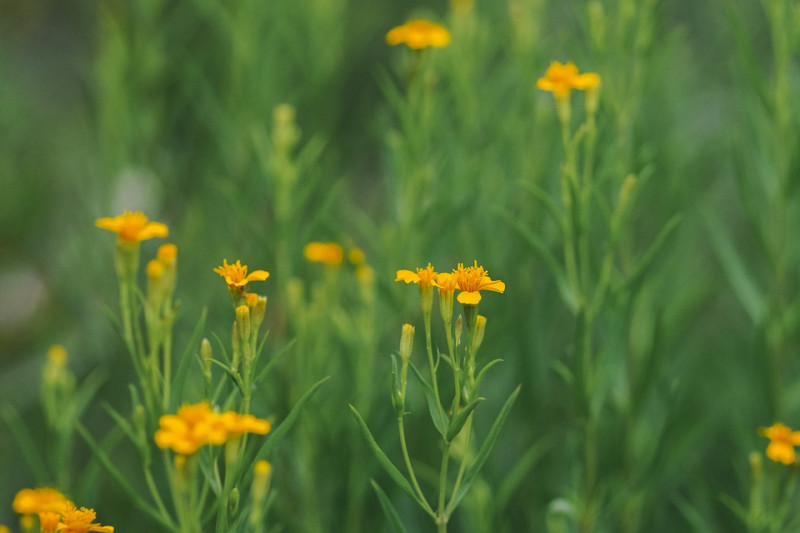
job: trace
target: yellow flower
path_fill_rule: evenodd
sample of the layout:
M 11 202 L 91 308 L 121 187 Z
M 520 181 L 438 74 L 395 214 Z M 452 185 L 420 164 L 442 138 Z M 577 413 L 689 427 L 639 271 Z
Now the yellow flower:
M 485 290 L 501 293 L 505 292 L 505 283 L 499 280 L 492 280 L 482 266 L 478 266 L 476 259 L 473 266 L 464 268 L 463 264 L 459 263 L 458 268 L 453 271 L 453 275 L 460 291 L 457 299 L 460 303 L 468 305 L 475 305 L 479 303 L 481 299 L 480 291 Z
M 596 88 L 600 82 L 599 74 L 593 73 L 580 74 L 577 67 L 572 61 L 565 64 L 553 60 L 548 68 L 544 77 L 537 80 L 537 88 L 553 92 L 555 97 L 559 99 L 568 97 L 572 89 L 587 90 Z
M 10 528 L 9 530 L 8 526 L 2 525 L 0 525 L 0 533 L 10 533 Z
M 47 354 L 49 362 L 53 365 L 57 367 L 62 367 L 66 362 L 68 357 L 66 349 L 63 345 L 52 345 L 49 349 Z
M 407 284 L 412 282 L 422 286 L 430 287 L 436 285 L 436 279 L 438 275 L 434 270 L 434 268 L 429 262 L 425 268 L 417 268 L 415 272 L 408 270 L 397 270 L 395 281 L 403 281 Z
M 311 262 L 317 262 L 331 266 L 337 266 L 342 263 L 344 254 L 341 246 L 334 242 L 329 242 L 325 243 L 319 242 L 311 242 L 306 245 L 304 249 L 304 257 Z
M 93 523 L 96 517 L 96 512 L 92 509 L 83 508 L 77 509 L 70 503 L 62 512 L 61 522 L 58 526 L 59 533 L 86 533 L 91 532 L 114 533 L 114 526 L 103 526 L 98 523 Z
M 157 237 L 164 237 L 168 236 L 168 227 L 162 223 L 154 222 L 149 222 L 147 217 L 141 212 L 125 211 L 122 215 L 97 219 L 95 223 L 97 227 L 112 231 L 118 234 L 120 240 L 130 243 L 136 243 L 145 240 Z
M 47 512 L 60 512 L 70 501 L 60 492 L 56 489 L 52 488 L 39 488 L 35 489 L 23 489 L 18 492 L 14 498 L 12 506 L 15 512 L 26 515 L 30 515 Z
M 157 260 L 166 266 L 173 265 L 177 258 L 177 247 L 174 243 L 170 243 L 159 246 L 157 253 Z
M 365 261 L 365 254 L 361 248 L 354 247 L 349 250 L 348 255 L 348 259 L 350 263 L 357 266 L 362 265 Z
M 241 415 L 231 411 L 220 414 L 213 411 L 207 401 L 196 404 L 186 404 L 181 407 L 176 415 L 164 415 L 159 419 L 160 429 L 156 431 L 155 438 L 156 444 L 163 449 L 169 448 L 181 455 L 192 455 L 203 445 L 222 445 L 231 438 L 246 433 L 267 434 L 272 427 L 268 421 L 256 418 L 252 415 Z
M 388 44 L 393 45 L 406 44 L 409 48 L 417 50 L 432 47 L 444 47 L 448 45 L 451 39 L 449 31 L 442 25 L 425 20 L 413 20 L 394 28 L 389 31 L 386 36 L 386 40 Z
M 270 276 L 269 272 L 262 270 L 256 270 L 247 275 L 248 266 L 242 265 L 240 260 L 237 260 L 235 264 L 229 265 L 225 258 L 222 265 L 212 269 L 217 273 L 224 278 L 230 289 L 240 289 L 246 286 L 250 281 L 261 281 L 265 280 Z
M 793 446 L 800 445 L 800 431 L 793 431 L 788 427 L 781 423 L 776 423 L 769 427 L 761 429 L 761 435 L 770 439 L 770 443 L 767 448 L 766 453 L 767 457 L 774 461 L 789 465 L 794 463 L 796 458 L 796 453 Z
M 56 532 L 60 522 L 61 516 L 58 512 L 44 512 L 39 514 L 39 521 L 41 530 L 46 533 L 54 533 Z

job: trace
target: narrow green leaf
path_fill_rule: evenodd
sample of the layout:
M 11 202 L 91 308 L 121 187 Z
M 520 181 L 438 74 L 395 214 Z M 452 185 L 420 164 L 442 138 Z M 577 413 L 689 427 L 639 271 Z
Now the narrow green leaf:
M 294 345 L 296 343 L 296 339 L 291 339 L 282 349 L 277 352 L 257 375 L 254 382 L 259 382 L 263 380 L 274 367 L 281 361 Z
M 435 394 L 430 384 L 424 378 L 419 370 L 411 362 L 409 364 L 417 378 L 421 381 L 429 410 L 430 415 L 434 425 L 438 432 L 444 437 L 447 431 L 450 422 L 441 405 L 437 402 Z
M 510 500 L 513 494 L 522 481 L 530 477 L 530 471 L 554 444 L 555 440 L 552 435 L 548 435 L 539 439 L 523 454 L 514 463 L 512 467 L 508 469 L 508 473 L 502 481 L 495 493 L 494 501 L 495 507 L 499 512 L 503 511 Z
M 666 244 L 668 239 L 682 220 L 682 214 L 677 214 L 670 218 L 648 249 L 638 260 L 627 278 L 616 290 L 622 290 L 635 284 L 646 274 L 648 269 Z
M 475 386 L 475 390 L 479 390 L 478 389 L 483 378 L 487 371 L 494 366 L 504 361 L 502 359 L 498 358 L 493 360 L 488 363 L 480 370 L 476 379 Z
M 74 413 L 76 418 L 79 418 L 92 398 L 106 380 L 108 378 L 108 374 L 105 370 L 97 369 L 90 374 L 79 386 L 76 391 L 75 398 L 75 409 Z
M 134 505 L 157 521 L 162 525 L 171 531 L 177 532 L 178 528 L 172 521 L 170 517 L 164 516 L 144 500 L 140 497 L 140 491 L 136 490 L 128 481 L 126 477 L 119 471 L 103 449 L 98 444 L 94 439 L 89 432 L 80 422 L 76 422 L 75 427 L 77 431 L 83 438 L 91 449 L 93 453 L 108 473 L 128 496 Z
M 764 298 L 765 292 L 761 290 L 748 270 L 742 257 L 731 240 L 730 236 L 717 217 L 710 213 L 706 217 L 706 222 L 710 235 L 710 240 L 719 259 L 729 283 L 740 303 L 755 324 L 761 324 L 765 318 L 767 306 Z
M 454 510 L 469 489 L 479 473 L 487 459 L 497 439 L 507 417 L 520 391 L 519 385 L 511 394 L 508 398 L 498 414 L 476 456 L 473 464 L 468 468 L 462 481 L 462 484 L 457 494 L 448 506 L 451 513 Z
M 399 515 L 388 497 L 378 483 L 371 479 L 370 483 L 378 498 L 382 509 L 388 520 L 393 532 L 396 533 L 406 533 L 406 529 L 402 523 Z
M 44 459 L 40 453 L 35 441 L 32 435 L 18 413 L 8 402 L 4 402 L 0 408 L 0 412 L 18 445 L 35 478 L 38 485 L 43 486 L 52 483 L 52 478 L 48 473 L 46 468 Z
M 171 388 L 171 397 L 169 400 L 169 412 L 176 412 L 179 403 L 183 397 L 183 390 L 193 358 L 192 354 L 198 350 L 202 333 L 205 327 L 207 313 L 207 309 L 204 308 L 192 334 L 180 361 L 172 381 Z
M 103 401 L 101 404 L 102 408 L 114 419 L 118 426 L 123 432 L 130 439 L 132 443 L 138 447 L 139 445 L 138 437 L 130 423 L 107 402 Z
M 217 345 L 218 350 L 219 350 L 218 354 L 219 358 L 229 366 L 232 364 L 231 359 L 223 342 L 219 336 L 213 332 L 211 334 L 215 341 Z
M 362 431 L 367 442 L 381 465 L 384 469 L 400 488 L 405 492 L 424 510 L 425 506 L 415 493 L 407 479 L 385 454 L 375 440 L 366 423 L 353 405 L 349 405 Z
M 527 182 L 521 182 L 521 188 L 531 193 L 536 199 L 540 201 L 547 210 L 562 232 L 563 234 L 563 217 L 556 203 L 548 193 L 535 184 Z
M 284 420 L 274 428 L 264 443 L 260 448 L 252 461 L 247 464 L 252 464 L 259 460 L 266 459 L 272 451 L 277 445 L 282 440 L 295 424 L 304 406 L 307 402 L 322 385 L 330 379 L 330 375 L 321 379 L 311 386 L 298 400 L 292 408 Z M 244 476 L 249 484 L 253 474 L 252 469 Z
M 446 442 L 451 442 L 460 432 L 472 412 L 479 403 L 486 399 L 482 397 L 476 397 L 471 401 L 459 412 L 453 417 L 445 436 Z
M 210 362 L 215 365 L 221 367 L 231 379 L 238 388 L 241 393 L 244 394 L 244 385 L 241 378 L 237 372 L 235 372 L 228 366 L 224 363 L 215 359 L 211 359 Z

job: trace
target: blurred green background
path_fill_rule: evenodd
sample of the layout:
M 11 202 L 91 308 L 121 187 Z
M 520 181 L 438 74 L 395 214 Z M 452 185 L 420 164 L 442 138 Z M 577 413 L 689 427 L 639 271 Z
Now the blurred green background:
M 520 382 L 523 390 L 480 481 L 451 523 L 452 531 L 520 531 L 577 530 L 582 472 L 581 406 L 559 367 L 574 368 L 576 322 L 540 249 L 562 260 L 558 228 L 532 189 L 559 201 L 559 169 L 564 156 L 552 96 L 534 87 L 552 60 L 570 61 L 603 77 L 595 165 L 597 207 L 590 234 L 595 268 L 608 246 L 602 205 L 615 206 L 625 177 L 634 175 L 638 187 L 613 264 L 625 289 L 608 298 L 593 328 L 601 397 L 598 401 L 598 531 L 760 531 L 731 509 L 731 500 L 747 503 L 751 488 L 748 454 L 767 446 L 756 430 L 777 421 L 799 423 L 800 383 L 797 378 L 800 199 L 798 195 L 798 3 L 782 0 L 575 1 L 373 2 L 362 0 L 189 0 L 0 2 L 0 397 L 14 406 L 36 436 L 44 432 L 38 403 L 41 371 L 49 345 L 64 344 L 79 380 L 96 370 L 106 377 L 98 397 L 126 412 L 131 366 L 103 308 L 117 309 L 112 236 L 94 227 L 94 219 L 135 208 L 168 225 L 179 252 L 177 351 L 181 352 L 203 308 L 209 308 L 208 330 L 226 336 L 231 316 L 225 288 L 212 269 L 226 258 L 269 270 L 268 351 L 276 351 L 294 337 L 315 335 L 297 323 L 290 309 L 290 279 L 310 289 L 323 272 L 303 260 L 302 249 L 312 239 L 361 247 L 376 273 L 373 343 L 371 378 L 368 423 L 399 465 L 391 420 L 389 353 L 396 349 L 400 325 L 418 319 L 416 291 L 393 282 L 395 270 L 433 263 L 442 271 L 477 258 L 508 291 L 485 297 L 480 310 L 490 319 L 482 356 L 506 360 L 485 386 L 488 401 L 477 431 L 485 431 L 506 395 Z M 412 531 L 430 527 L 379 469 L 366 447 L 349 458 L 320 434 L 360 438 L 346 404 L 354 401 L 344 358 L 354 356 L 345 336 L 325 346 L 330 362 L 312 368 L 305 384 L 274 383 L 263 401 L 279 415 L 316 378 L 334 376 L 275 458 L 276 505 L 270 517 L 284 531 L 383 531 L 385 520 L 367 480 L 374 477 L 387 490 Z M 430 52 L 429 109 L 419 117 L 409 99 L 411 51 L 384 44 L 388 29 L 418 15 L 444 23 L 454 35 L 450 47 Z M 298 174 L 288 218 L 281 218 L 271 145 L 276 105 L 293 105 L 301 139 L 294 154 Z M 36 484 L 16 441 L 0 428 L 0 523 L 14 523 L 10 503 L 17 489 Z M 73 487 L 121 532 L 146 526 L 109 479 L 98 473 L 94 487 Z M 363 484 L 361 499 L 347 522 L 337 478 Z M 417 422 L 412 448 L 436 465 L 429 424 Z M 96 401 L 84 416 L 85 424 L 102 436 L 113 424 Z M 640 278 L 628 277 L 674 216 L 678 217 Z M 331 452 L 309 451 L 308 472 L 298 473 L 293 439 Z M 75 470 L 93 465 L 87 449 L 76 442 Z M 766 464 L 769 479 L 782 480 L 788 470 Z M 143 256 L 153 256 L 157 244 L 145 242 Z M 309 487 L 316 487 L 315 510 L 310 510 Z M 422 401 L 411 411 L 426 415 Z M 575 99 L 575 124 L 582 110 Z

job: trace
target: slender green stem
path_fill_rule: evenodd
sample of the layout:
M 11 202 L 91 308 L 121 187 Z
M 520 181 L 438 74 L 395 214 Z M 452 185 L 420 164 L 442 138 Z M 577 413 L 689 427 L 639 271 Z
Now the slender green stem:
M 441 407 L 442 405 L 440 398 L 437 380 L 436 368 L 433 357 L 431 334 L 431 314 L 429 311 L 424 313 L 424 323 L 426 339 L 426 346 L 430 371 L 431 373 L 431 381 L 437 405 Z
M 447 475 L 450 453 L 450 443 L 443 440 L 443 452 L 439 483 L 439 495 L 437 517 L 436 521 L 438 526 L 438 531 L 444 533 L 447 529 L 447 523 L 449 518 L 445 505 L 447 489 Z
M 447 516 L 451 515 L 454 509 L 456 499 L 466 468 L 467 461 L 471 436 L 471 429 L 473 417 L 471 413 L 466 422 L 464 431 L 466 431 L 464 449 L 456 479 L 451 493 L 451 497 L 447 507 Z

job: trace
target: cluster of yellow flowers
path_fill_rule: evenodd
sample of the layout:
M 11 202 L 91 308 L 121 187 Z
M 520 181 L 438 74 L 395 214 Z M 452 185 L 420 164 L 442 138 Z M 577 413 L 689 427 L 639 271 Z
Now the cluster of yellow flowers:
M 345 255 L 343 247 L 339 244 L 335 242 L 315 242 L 307 243 L 304 248 L 303 253 L 306 260 L 313 263 L 320 263 L 329 267 L 338 267 L 343 263 Z M 355 268 L 355 274 L 359 281 L 364 282 L 371 282 L 374 277 L 374 270 L 367 264 L 363 250 L 357 247 L 351 247 L 347 253 L 347 259 Z
M 761 435 L 771 440 L 766 450 L 766 454 L 768 458 L 774 461 L 789 465 L 795 463 L 796 457 L 795 446 L 800 446 L 800 431 L 793 431 L 787 426 L 781 423 L 776 423 L 769 427 L 761 429 Z
M 196 404 L 187 404 L 182 406 L 176 415 L 169 414 L 161 416 L 159 420 L 160 428 L 155 434 L 155 441 L 158 446 L 164 449 L 169 448 L 180 455 L 192 455 L 201 447 L 207 445 L 221 445 L 246 433 L 267 434 L 271 428 L 269 421 L 257 418 L 249 414 L 241 414 L 231 411 L 217 413 L 211 409 L 209 403 L 204 401 Z
M 457 297 L 458 302 L 467 305 L 477 305 L 482 299 L 480 291 L 485 290 L 501 293 L 505 292 L 505 283 L 499 280 L 492 280 L 488 273 L 483 267 L 478 265 L 476 260 L 472 266 L 465 268 L 461 262 L 451 273 L 437 273 L 429 262 L 425 268 L 417 268 L 416 272 L 409 270 L 397 270 L 396 281 L 403 281 L 408 284 L 413 282 L 419 285 L 421 291 L 436 286 L 440 292 L 447 292 L 451 293 L 458 288 L 460 292 Z
M 96 515 L 95 511 L 84 507 L 79 509 L 65 496 L 55 488 L 38 488 L 36 489 L 22 489 L 16 495 L 12 505 L 15 512 L 23 515 L 22 523 L 28 529 L 32 529 L 35 520 L 34 516 L 38 516 L 40 529 L 44 533 L 86 533 L 90 532 L 113 533 L 114 526 L 105 526 L 94 522 Z

